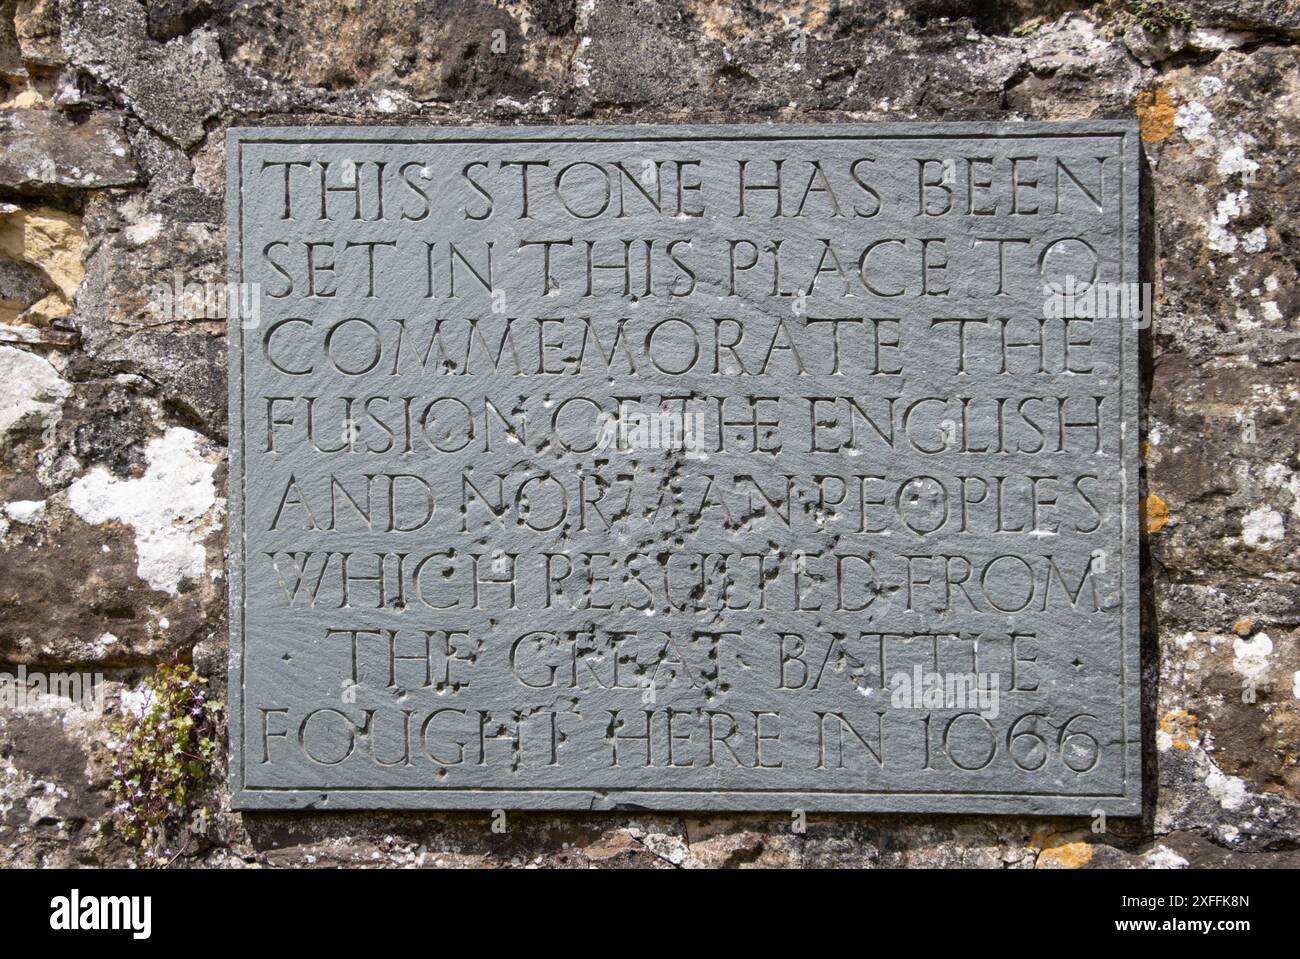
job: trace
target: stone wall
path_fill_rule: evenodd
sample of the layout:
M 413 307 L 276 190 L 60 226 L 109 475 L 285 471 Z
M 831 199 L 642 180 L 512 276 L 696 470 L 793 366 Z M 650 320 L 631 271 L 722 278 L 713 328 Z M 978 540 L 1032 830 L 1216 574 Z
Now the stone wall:
M 1178 2 L 929 0 L 907 5 L 878 0 L 286 0 L 0 0 L 0 669 L 102 672 L 110 694 L 106 714 L 28 704 L 0 709 L 0 865 L 121 865 L 139 858 L 112 828 L 113 719 L 161 662 L 191 661 L 222 695 L 227 661 L 224 558 L 227 426 L 224 323 L 161 320 L 147 308 L 152 284 L 224 278 L 223 130 L 232 123 L 518 123 L 704 121 L 1048 120 L 1139 117 L 1146 152 L 1150 267 L 1157 307 L 1145 348 L 1145 670 L 1147 815 L 1093 832 L 1087 819 L 814 815 L 801 835 L 782 816 L 513 815 L 500 835 L 485 814 L 236 815 L 227 809 L 223 768 L 214 769 L 195 799 L 213 810 L 199 832 L 176 836 L 174 862 L 195 865 L 870 865 L 1071 866 L 1300 865 L 1300 464 L 1295 441 L 1300 388 L 1300 237 L 1300 5 L 1294 0 L 1188 0 Z

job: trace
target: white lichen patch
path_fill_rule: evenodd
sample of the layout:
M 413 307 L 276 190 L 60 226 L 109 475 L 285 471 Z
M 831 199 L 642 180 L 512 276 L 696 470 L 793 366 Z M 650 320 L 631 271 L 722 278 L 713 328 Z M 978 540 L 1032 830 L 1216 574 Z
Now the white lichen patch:
M 1258 253 L 1263 251 L 1267 245 L 1267 233 L 1263 227 L 1257 227 L 1241 237 L 1240 242 L 1240 247 L 1243 252 L 1250 253 Z
M 400 112 L 406 104 L 410 104 L 410 99 L 400 90 L 385 89 L 374 96 L 374 107 L 379 112 L 388 114 Z
M 1262 632 L 1250 637 L 1239 637 L 1234 640 L 1233 647 L 1234 652 L 1233 667 L 1244 678 L 1257 682 L 1263 679 L 1268 670 L 1268 659 L 1274 649 L 1273 643 L 1268 634 Z
M 142 246 L 157 238 L 162 232 L 163 223 L 161 215 L 154 213 L 142 217 L 129 225 L 124 232 L 127 242 L 134 247 Z
M 26 525 L 33 525 L 40 522 L 45 513 L 46 505 L 45 500 L 18 500 L 5 504 L 4 511 L 7 517 L 14 522 Z
M 1241 778 L 1225 774 L 1212 764 L 1205 780 L 1205 784 L 1212 798 L 1216 800 L 1223 809 L 1231 811 L 1240 809 L 1245 803 L 1248 796 L 1248 792 L 1245 781 Z
M 42 357 L 13 347 L 0 346 L 0 438 L 25 420 L 36 419 L 43 427 L 55 421 L 61 409 L 62 400 L 71 393 L 71 386 L 59 376 L 54 367 Z
M 1175 115 L 1174 124 L 1188 141 L 1195 141 L 1207 138 L 1214 122 L 1214 118 L 1210 111 L 1199 102 L 1193 101 L 1179 107 Z
M 183 579 L 204 576 L 207 556 L 202 540 L 206 534 L 204 519 L 217 502 L 214 480 L 215 465 L 207 461 L 200 451 L 201 435 L 184 428 L 174 427 L 145 447 L 146 471 L 142 477 L 124 480 L 114 477 L 104 468 L 96 468 L 73 483 L 69 490 L 69 504 L 74 512 L 88 523 L 121 522 L 133 528 L 138 556 L 137 574 L 155 589 L 176 594 Z
M 1188 38 L 1189 45 L 1198 50 L 1219 52 L 1238 48 L 1251 40 L 1251 34 L 1241 31 L 1235 31 L 1216 28 L 1206 28 L 1196 27 L 1191 32 Z
M 1259 168 L 1259 164 L 1245 155 L 1245 151 L 1242 143 L 1236 143 L 1226 149 L 1220 157 L 1217 166 L 1218 174 L 1225 176 L 1240 174 L 1246 178 L 1253 177 Z
M 1240 242 L 1239 238 L 1227 229 L 1228 224 L 1233 220 L 1249 212 L 1248 191 L 1242 190 L 1237 192 L 1230 192 L 1217 204 L 1216 211 L 1206 227 L 1206 240 L 1211 249 L 1221 253 L 1232 253 L 1236 251 Z M 1266 239 L 1261 228 L 1257 230 L 1259 236 L 1252 239 L 1252 245 L 1258 242 L 1259 248 L 1250 252 L 1258 252 Z
M 1163 845 L 1158 845 L 1143 856 L 1144 864 L 1147 868 L 1161 869 L 1177 869 L 1186 868 L 1190 865 L 1187 860 Z
M 32 824 L 59 818 L 57 810 L 60 802 L 67 799 L 70 795 L 67 789 L 57 783 L 44 780 L 36 780 L 27 800 L 27 805 L 29 816 L 28 823 Z
M 1300 474 L 1290 470 L 1283 463 L 1275 463 L 1270 465 L 1264 470 L 1263 481 L 1266 487 L 1284 489 L 1291 495 L 1293 500 L 1289 512 L 1295 517 L 1300 518 Z
M 154 693 L 147 687 L 142 685 L 133 689 L 124 689 L 120 695 L 120 707 L 123 714 L 128 714 L 138 719 L 142 719 L 154 702 Z
M 1273 544 L 1281 540 L 1286 532 L 1282 515 L 1270 507 L 1260 507 L 1245 514 L 1242 523 L 1242 542 L 1249 547 L 1266 550 L 1272 548 Z

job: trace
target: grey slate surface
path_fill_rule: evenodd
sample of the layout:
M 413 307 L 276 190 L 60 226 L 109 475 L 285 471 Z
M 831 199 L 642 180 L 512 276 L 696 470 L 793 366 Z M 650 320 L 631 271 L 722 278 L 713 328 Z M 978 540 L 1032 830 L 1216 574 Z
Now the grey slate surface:
M 1044 284 L 1073 274 L 1115 284 L 1138 281 L 1137 128 L 1126 122 L 1091 123 L 499 128 L 243 128 L 228 132 L 230 282 L 259 284 L 258 315 L 231 325 L 231 780 L 235 808 L 609 808 L 1134 814 L 1140 809 L 1137 330 L 1127 318 L 1044 318 Z M 633 399 L 697 413 L 702 449 L 594 448 L 595 413 Z M 996 674 L 998 705 L 901 704 L 893 685 L 931 671 Z M 740 159 L 750 186 L 772 184 L 781 159 L 781 191 L 749 189 L 740 215 Z

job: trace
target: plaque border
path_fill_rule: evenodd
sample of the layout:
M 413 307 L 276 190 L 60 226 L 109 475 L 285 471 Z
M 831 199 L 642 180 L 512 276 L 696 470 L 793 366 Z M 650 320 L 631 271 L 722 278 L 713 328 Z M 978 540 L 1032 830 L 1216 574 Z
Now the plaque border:
M 775 812 L 909 813 L 1094 816 L 1097 809 L 1111 816 L 1139 816 L 1143 807 L 1142 702 L 1139 504 L 1140 473 L 1139 436 L 1128 436 L 1130 424 L 1139 433 L 1140 339 L 1135 323 L 1123 322 L 1119 360 L 1120 420 L 1118 433 L 1121 470 L 1120 614 L 1121 754 L 1122 792 L 1099 795 L 978 791 L 903 791 L 652 789 L 603 789 L 591 787 L 441 789 L 424 787 L 246 787 L 244 706 L 246 534 L 244 524 L 245 407 L 243 399 L 245 357 L 242 328 L 228 328 L 229 414 L 229 475 L 226 574 L 229 593 L 228 780 L 232 810 L 477 810 Z M 1135 119 L 1056 122 L 970 122 L 717 124 L 556 124 L 527 127 L 487 126 L 247 126 L 226 128 L 227 281 L 243 283 L 242 157 L 245 143 L 359 143 L 684 142 L 699 141 L 1030 139 L 1115 137 L 1119 140 L 1120 176 L 1119 282 L 1141 282 L 1140 132 Z

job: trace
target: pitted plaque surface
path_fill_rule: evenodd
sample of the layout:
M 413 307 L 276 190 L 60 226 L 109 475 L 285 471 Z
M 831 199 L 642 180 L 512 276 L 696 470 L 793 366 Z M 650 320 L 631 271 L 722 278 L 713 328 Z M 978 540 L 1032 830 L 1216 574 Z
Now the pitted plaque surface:
M 627 808 L 1135 814 L 1140 800 L 1137 554 L 1138 185 L 1135 128 L 1124 123 L 857 126 L 239 129 L 228 134 L 230 274 L 245 307 L 231 330 L 232 789 L 236 808 Z

